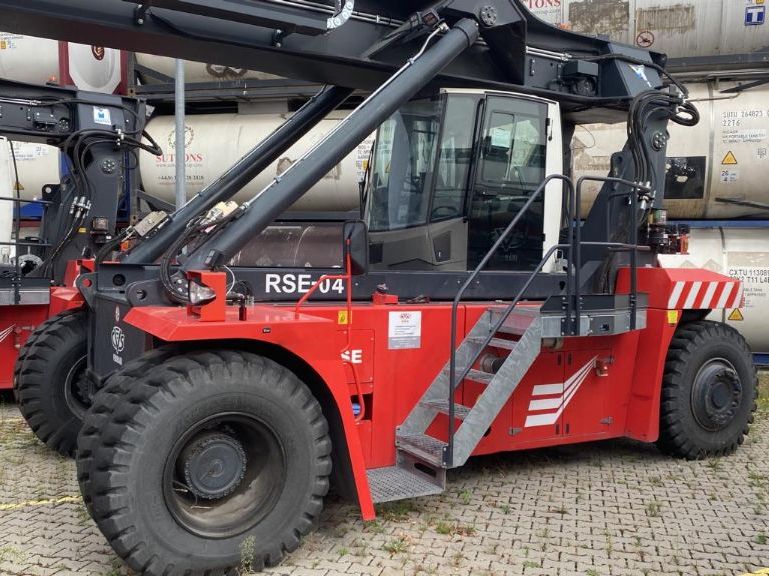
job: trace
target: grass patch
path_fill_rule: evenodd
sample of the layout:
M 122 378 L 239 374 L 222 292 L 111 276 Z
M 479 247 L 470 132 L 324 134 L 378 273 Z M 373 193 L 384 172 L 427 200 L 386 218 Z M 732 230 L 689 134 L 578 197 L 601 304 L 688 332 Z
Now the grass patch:
M 458 523 L 454 523 L 445 521 L 439 521 L 435 526 L 435 530 L 438 534 L 455 536 L 470 536 L 474 535 L 476 531 L 474 527 L 467 525 L 462 525 Z
M 405 552 L 407 550 L 408 546 L 405 538 L 401 537 L 390 541 L 383 545 L 383 549 L 392 555 L 394 555 Z
M 660 504 L 656 501 L 650 501 L 646 506 L 646 510 L 647 516 L 652 517 L 656 517 L 660 516 L 661 508 Z
M 380 518 L 385 521 L 401 522 L 407 520 L 409 517 L 410 513 L 416 511 L 417 507 L 414 500 L 402 500 L 383 504 L 378 507 L 377 513 Z

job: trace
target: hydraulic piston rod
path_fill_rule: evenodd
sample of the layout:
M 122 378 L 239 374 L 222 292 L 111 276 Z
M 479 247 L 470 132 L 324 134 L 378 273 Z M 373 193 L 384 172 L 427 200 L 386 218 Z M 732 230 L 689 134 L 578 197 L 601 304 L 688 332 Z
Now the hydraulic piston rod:
M 129 264 L 152 263 L 161 256 L 185 229 L 189 221 L 220 202 L 228 200 L 276 160 L 328 114 L 341 104 L 352 93 L 351 89 L 339 87 L 330 87 L 324 89 L 310 100 L 289 119 L 256 146 L 216 180 L 169 217 L 170 221 L 153 236 L 136 246 L 122 261 Z
M 433 46 L 414 57 L 361 105 L 331 133 L 314 148 L 243 207 L 242 213 L 220 232 L 203 244 L 192 254 L 182 267 L 184 271 L 214 269 L 230 260 L 249 240 L 262 231 L 327 173 L 362 140 L 428 83 L 478 39 L 479 31 L 478 25 L 474 20 L 464 19 L 458 22 Z

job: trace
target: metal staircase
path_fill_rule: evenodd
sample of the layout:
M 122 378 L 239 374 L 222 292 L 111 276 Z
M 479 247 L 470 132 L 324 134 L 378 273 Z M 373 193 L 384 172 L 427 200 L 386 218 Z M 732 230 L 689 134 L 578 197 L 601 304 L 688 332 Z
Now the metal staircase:
M 571 221 L 580 222 L 578 196 L 569 177 L 555 175 L 547 178 L 534 193 L 460 289 L 453 302 L 451 335 L 451 356 L 396 432 L 396 466 L 369 470 L 368 477 L 374 503 L 437 494 L 445 490 L 446 470 L 463 466 L 538 357 L 545 339 L 617 334 L 646 327 L 645 298 L 638 299 L 635 276 L 635 256 L 631 260 L 631 292 L 627 295 L 604 294 L 584 296 L 580 294 L 581 247 L 590 245 L 635 252 L 640 249 L 634 236 L 632 244 L 604 242 L 581 242 L 578 227 L 570 227 L 568 243 L 552 247 L 511 302 L 490 305 L 457 347 L 457 309 L 464 294 L 515 226 L 551 180 L 561 180 L 569 187 Z M 568 253 L 569 272 L 565 273 L 565 294 L 554 296 L 544 303 L 521 303 L 525 292 L 558 250 Z M 486 386 L 472 406 L 460 405 L 456 399 L 460 386 L 469 381 Z M 440 413 L 448 417 L 447 442 L 426 433 Z M 636 189 L 639 185 L 614 178 L 596 180 L 617 181 Z

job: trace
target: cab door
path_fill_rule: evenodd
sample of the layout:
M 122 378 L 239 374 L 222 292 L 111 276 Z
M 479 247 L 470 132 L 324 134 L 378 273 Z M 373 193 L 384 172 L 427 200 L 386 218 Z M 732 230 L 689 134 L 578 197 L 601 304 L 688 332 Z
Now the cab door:
M 474 269 L 546 177 L 548 142 L 548 103 L 519 96 L 489 95 L 486 100 L 483 116 L 483 126 L 478 144 L 477 161 L 473 177 L 473 186 L 468 209 L 468 268 Z M 533 270 L 542 258 L 544 246 L 544 195 L 540 195 L 489 263 L 488 269 L 505 270 Z

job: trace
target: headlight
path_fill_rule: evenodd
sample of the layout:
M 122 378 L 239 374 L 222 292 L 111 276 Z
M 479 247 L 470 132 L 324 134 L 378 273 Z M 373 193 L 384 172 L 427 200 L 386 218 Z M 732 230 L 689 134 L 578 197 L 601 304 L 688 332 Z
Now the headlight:
M 209 287 L 198 283 L 193 280 L 189 280 L 188 289 L 189 300 L 192 305 L 197 306 L 206 304 L 216 299 L 216 292 Z

